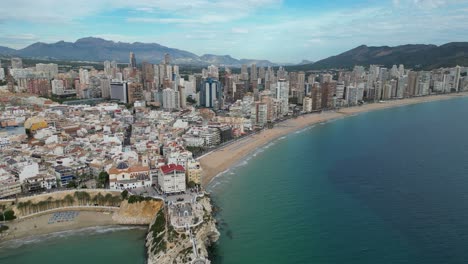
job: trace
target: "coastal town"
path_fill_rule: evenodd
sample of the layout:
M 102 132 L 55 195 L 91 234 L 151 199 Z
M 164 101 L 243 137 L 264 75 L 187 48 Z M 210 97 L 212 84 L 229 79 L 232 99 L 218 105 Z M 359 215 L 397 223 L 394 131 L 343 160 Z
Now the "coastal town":
M 0 154 L 0 194 L 3 218 L 3 238 L 11 239 L 15 233 L 15 223 L 32 215 L 50 214 L 47 225 L 51 226 L 58 222 L 71 222 L 82 216 L 72 212 L 102 209 L 115 215 L 122 214 L 123 208 L 141 202 L 154 209 L 149 212 L 145 221 L 136 219 L 116 222 L 120 224 L 150 224 L 147 244 L 150 263 L 209 263 L 206 247 L 219 237 L 206 188 L 212 179 L 259 147 L 282 135 L 321 122 L 371 110 L 462 95 L 468 90 L 468 68 L 458 66 L 427 71 L 407 69 L 402 64 L 387 68 L 379 65 L 359 66 L 349 69 L 303 72 L 289 72 L 283 67 L 258 67 L 254 64 L 244 65 L 239 69 L 211 65 L 195 73 L 172 64 L 170 54 L 166 54 L 161 64 L 137 63 L 137 54 L 129 53 L 129 63 L 105 61 L 100 69 L 93 66 L 65 66 L 52 63 L 24 64 L 21 58 L 11 58 L 0 65 Z M 41 200 L 31 209 L 27 202 L 30 197 Z

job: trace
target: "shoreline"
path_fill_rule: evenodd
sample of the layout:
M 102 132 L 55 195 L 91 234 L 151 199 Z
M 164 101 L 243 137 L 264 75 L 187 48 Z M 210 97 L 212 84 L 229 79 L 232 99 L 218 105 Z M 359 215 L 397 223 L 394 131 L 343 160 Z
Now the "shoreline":
M 49 223 L 49 221 L 54 214 L 54 212 L 42 214 L 28 218 L 16 220 L 12 222 L 6 222 L 10 229 L 0 236 L 0 244 L 1 244 L 7 241 L 27 239 L 28 238 L 40 237 L 48 235 L 52 235 L 56 233 L 71 232 L 83 229 L 111 226 L 138 226 L 136 225 L 124 225 L 117 222 L 113 217 L 114 212 L 83 210 L 64 210 L 64 212 L 78 212 L 77 216 L 72 221 Z
M 203 168 L 202 186 L 207 187 L 218 175 L 222 174 L 241 161 L 246 157 L 257 149 L 266 145 L 276 139 L 289 134 L 319 123 L 369 112 L 398 107 L 422 103 L 447 100 L 468 96 L 468 92 L 461 93 L 432 95 L 421 97 L 417 97 L 387 101 L 380 103 L 374 103 L 350 107 L 319 113 L 312 113 L 300 116 L 294 119 L 289 119 L 283 122 L 278 123 L 271 129 L 264 130 L 258 133 L 251 135 L 205 154 L 199 159 L 200 163 Z

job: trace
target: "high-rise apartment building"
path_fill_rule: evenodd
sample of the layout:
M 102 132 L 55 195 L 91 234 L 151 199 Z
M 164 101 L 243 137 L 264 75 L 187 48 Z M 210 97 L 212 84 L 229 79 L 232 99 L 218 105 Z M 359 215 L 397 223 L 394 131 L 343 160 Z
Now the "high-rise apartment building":
M 129 67 L 132 68 L 136 68 L 137 66 L 135 55 L 133 52 L 130 52 L 129 57 Z
M 22 69 L 23 67 L 22 59 L 17 57 L 13 57 L 15 58 L 11 58 L 11 68 L 14 69 Z

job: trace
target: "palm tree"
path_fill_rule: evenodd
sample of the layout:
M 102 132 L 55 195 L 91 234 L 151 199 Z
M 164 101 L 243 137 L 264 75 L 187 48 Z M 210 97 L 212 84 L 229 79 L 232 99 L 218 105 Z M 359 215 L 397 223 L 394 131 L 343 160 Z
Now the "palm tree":
M 113 198 L 112 194 L 108 193 L 105 195 L 105 201 L 108 206 L 112 201 L 112 197 Z
M 75 201 L 73 197 L 69 194 L 64 197 L 64 202 L 68 205 L 70 206 L 73 205 L 73 204 Z
M 25 214 L 24 212 L 25 204 L 22 202 L 18 202 L 17 205 L 17 209 L 20 210 L 21 214 L 25 215 L 23 214 Z
M 83 194 L 82 193 L 84 201 L 86 201 L 86 205 L 90 205 L 89 204 L 91 197 L 89 193 L 87 192 L 82 192 Z
M 105 200 L 104 196 L 99 192 L 96 196 L 96 198 L 98 205 L 102 205 L 104 204 L 104 200 Z
M 50 206 L 52 202 L 53 199 L 50 195 L 47 199 L 47 209 L 51 209 Z

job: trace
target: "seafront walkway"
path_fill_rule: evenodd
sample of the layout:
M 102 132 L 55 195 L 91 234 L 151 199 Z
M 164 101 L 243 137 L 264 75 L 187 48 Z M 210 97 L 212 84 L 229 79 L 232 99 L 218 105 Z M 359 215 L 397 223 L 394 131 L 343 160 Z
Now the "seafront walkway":
M 27 198 L 38 198 L 42 196 L 49 196 L 53 194 L 63 194 L 61 193 L 68 194 L 73 194 L 77 191 L 96 192 L 117 193 L 121 193 L 122 191 L 121 190 L 101 189 L 65 189 L 67 190 L 59 189 L 54 189 L 46 192 L 23 195 L 19 196 L 16 198 L 5 198 L 7 199 L 0 198 L 0 202 L 14 202 L 18 199 L 19 200 Z

